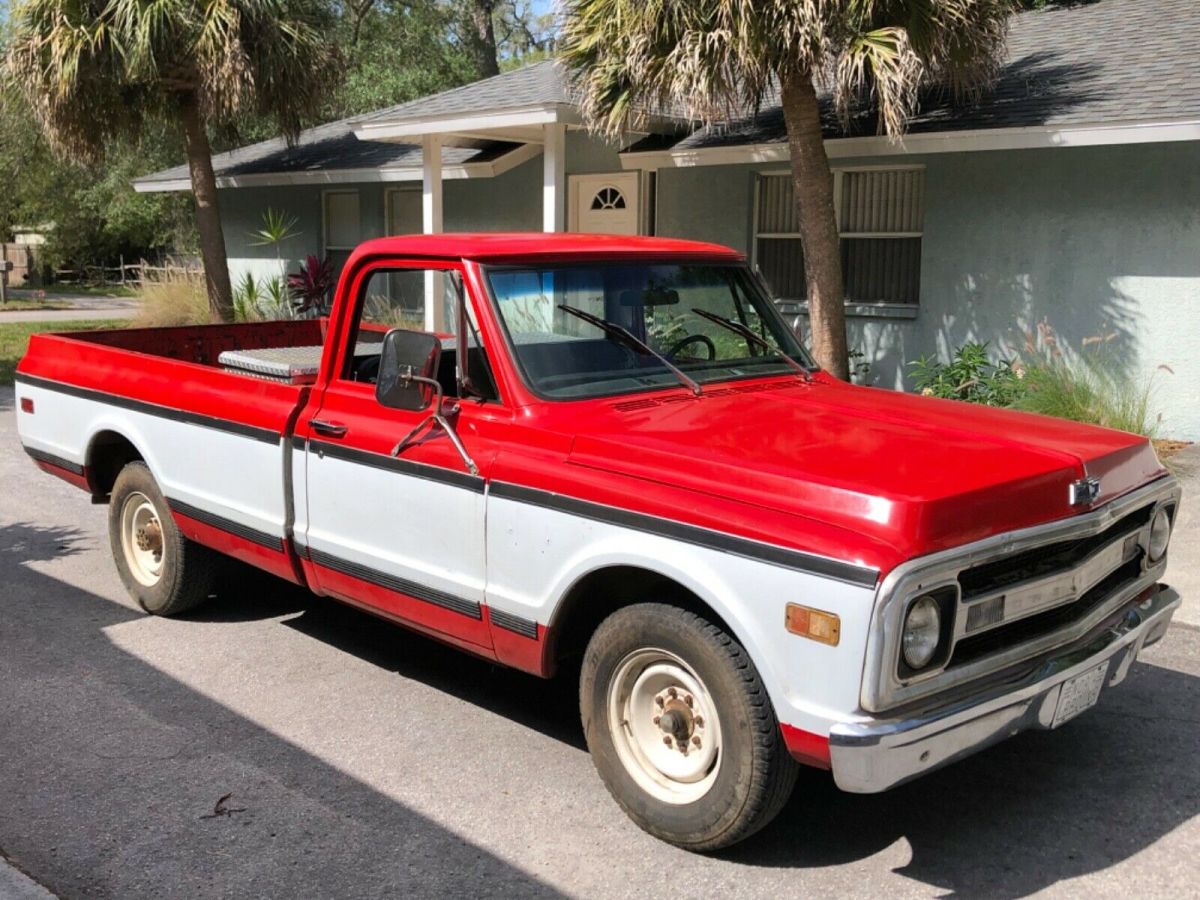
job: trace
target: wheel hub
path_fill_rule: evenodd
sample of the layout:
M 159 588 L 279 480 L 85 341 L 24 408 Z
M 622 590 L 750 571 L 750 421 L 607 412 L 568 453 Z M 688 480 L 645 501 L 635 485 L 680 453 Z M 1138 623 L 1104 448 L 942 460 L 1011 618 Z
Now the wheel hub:
M 630 775 L 648 792 L 667 803 L 691 803 L 705 794 L 715 781 L 720 761 L 720 729 L 713 700 L 705 685 L 682 659 L 665 650 L 647 648 L 632 653 L 618 666 L 610 686 L 609 712 L 618 754 Z

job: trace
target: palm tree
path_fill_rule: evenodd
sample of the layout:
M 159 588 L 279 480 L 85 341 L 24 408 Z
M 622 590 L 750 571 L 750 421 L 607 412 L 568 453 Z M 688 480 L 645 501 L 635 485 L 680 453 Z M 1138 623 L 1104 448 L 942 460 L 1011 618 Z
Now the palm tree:
M 330 8 L 318 0 L 25 0 L 14 7 L 4 69 L 28 100 L 48 140 L 60 155 L 84 162 L 97 162 L 112 137 L 140 134 L 147 119 L 163 117 L 179 124 L 186 148 L 211 314 L 215 320 L 232 321 L 232 295 L 207 128 L 232 123 L 238 117 L 251 114 L 273 117 L 286 135 L 296 136 L 305 117 L 317 108 L 322 93 L 335 84 L 337 57 L 326 36 L 332 24 Z
M 852 115 L 873 105 L 881 134 L 901 135 L 924 85 L 943 84 L 959 96 L 980 90 L 997 72 L 1015 0 L 629 0 L 566 0 L 561 56 L 574 75 L 586 119 L 593 128 L 613 136 L 643 120 L 648 110 L 665 107 L 680 110 L 695 121 L 710 122 L 746 114 L 777 89 L 786 126 L 796 206 L 806 273 L 813 346 L 818 363 L 840 378 L 848 378 L 843 285 L 831 172 L 823 141 L 819 88 L 828 88 L 844 125 Z

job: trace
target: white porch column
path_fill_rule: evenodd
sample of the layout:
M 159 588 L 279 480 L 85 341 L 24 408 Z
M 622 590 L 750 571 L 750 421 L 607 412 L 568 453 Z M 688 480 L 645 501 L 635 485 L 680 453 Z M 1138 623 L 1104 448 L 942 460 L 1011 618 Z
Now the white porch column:
M 422 140 L 422 202 L 423 232 L 427 234 L 442 233 L 443 227 L 442 137 L 438 135 L 423 135 Z M 425 276 L 425 302 L 424 307 L 426 331 L 445 331 L 445 320 L 443 275 L 428 270 Z
M 566 206 L 565 173 L 565 124 L 544 124 L 543 161 L 543 232 L 560 232 L 566 230 L 565 214 Z

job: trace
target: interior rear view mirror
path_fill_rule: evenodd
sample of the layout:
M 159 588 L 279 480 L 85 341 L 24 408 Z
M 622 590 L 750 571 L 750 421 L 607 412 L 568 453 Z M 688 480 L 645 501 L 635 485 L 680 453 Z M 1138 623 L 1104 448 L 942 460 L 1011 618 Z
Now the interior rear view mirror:
M 643 290 L 629 290 L 621 291 L 618 296 L 618 303 L 624 307 L 642 307 L 646 308 L 675 305 L 679 303 L 680 299 L 678 291 L 673 289 L 665 289 L 650 288 Z
M 441 351 L 440 339 L 432 333 L 394 329 L 387 333 L 382 344 L 379 370 L 376 385 L 376 398 L 381 405 L 391 408 L 412 411 L 424 410 L 430 406 L 436 393 L 441 394 L 436 379 Z

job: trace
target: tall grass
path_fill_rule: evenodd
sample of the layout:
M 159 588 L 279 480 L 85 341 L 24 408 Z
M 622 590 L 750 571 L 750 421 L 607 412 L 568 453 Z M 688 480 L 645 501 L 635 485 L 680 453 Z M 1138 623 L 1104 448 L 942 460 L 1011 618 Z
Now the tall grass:
M 1107 427 L 1151 437 L 1157 436 L 1160 417 L 1153 412 L 1153 384 L 1150 379 L 1138 380 L 1110 369 L 1081 362 L 1071 364 L 1059 361 L 1052 364 L 1030 367 L 1024 377 L 1023 395 L 1013 404 L 1014 408 Z
M 161 327 L 206 324 L 211 321 L 206 288 L 202 274 L 180 270 L 168 270 L 163 272 L 147 273 L 137 294 L 142 306 L 131 324 L 135 327 Z

